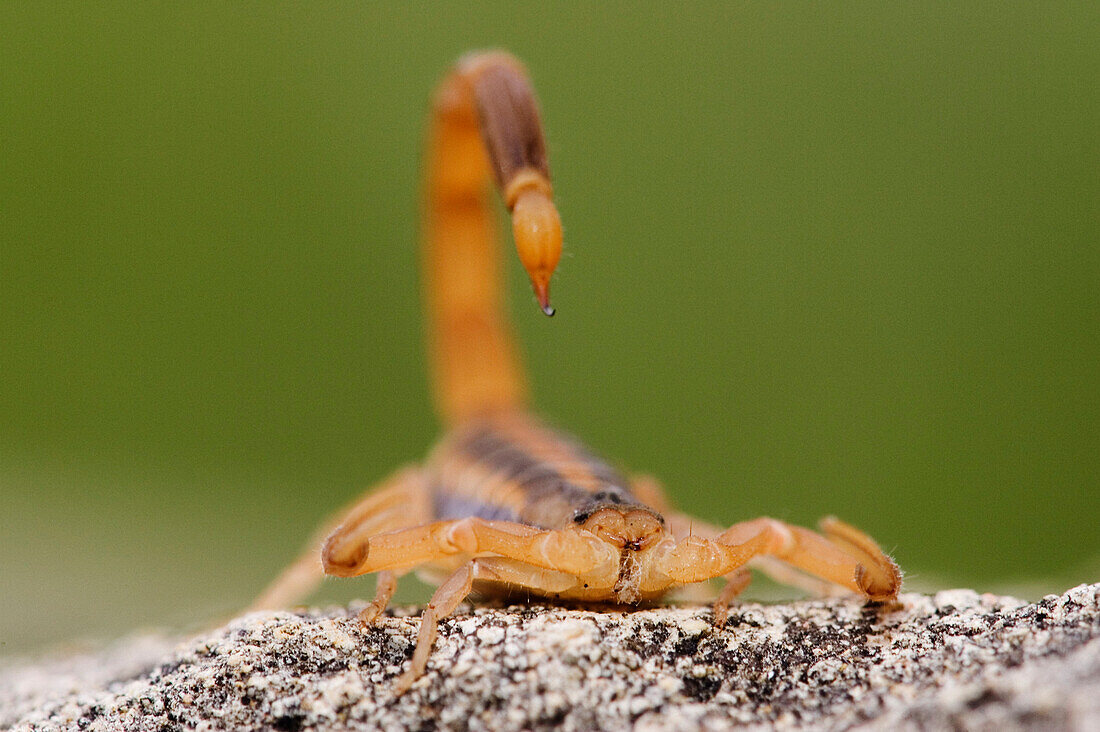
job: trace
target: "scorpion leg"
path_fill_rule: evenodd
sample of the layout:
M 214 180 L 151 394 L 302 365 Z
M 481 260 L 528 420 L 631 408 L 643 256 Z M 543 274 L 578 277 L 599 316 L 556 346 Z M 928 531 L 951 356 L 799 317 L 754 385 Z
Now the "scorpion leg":
M 338 526 L 349 539 L 404 527 L 418 520 L 417 515 L 425 511 L 426 503 L 423 497 L 421 474 L 417 467 L 405 467 L 392 474 L 382 482 L 367 491 L 349 507 L 345 507 L 331 516 L 314 535 L 301 555 L 264 589 L 248 609 L 252 611 L 281 609 L 293 605 L 309 595 L 319 586 L 324 576 L 321 558 L 322 541 Z
M 483 557 L 468 562 L 457 570 L 438 588 L 422 614 L 420 630 L 410 666 L 395 683 L 393 688 L 397 695 L 403 694 L 424 672 L 433 646 L 438 634 L 438 622 L 452 613 L 458 604 L 469 595 L 475 581 L 482 581 L 497 585 L 532 589 L 543 595 L 568 590 L 579 582 L 574 575 L 531 566 L 515 560 L 499 557 Z
M 726 576 L 727 582 L 713 603 L 713 621 L 715 626 L 719 628 L 724 626 L 727 618 L 729 608 L 740 594 L 748 585 L 751 581 L 752 577 L 748 570 L 741 568 Z
M 422 613 L 420 629 L 410 666 L 395 682 L 393 688 L 394 693 L 399 696 L 409 689 L 413 682 L 424 673 L 430 654 L 438 633 L 438 621 L 449 615 L 470 592 L 476 571 L 477 559 L 464 565 L 450 576 L 436 591 Z
M 364 626 L 372 625 L 375 620 L 386 608 L 396 589 L 397 579 L 395 572 L 386 570 L 378 573 L 376 581 L 376 595 L 372 602 L 360 612 L 358 618 Z

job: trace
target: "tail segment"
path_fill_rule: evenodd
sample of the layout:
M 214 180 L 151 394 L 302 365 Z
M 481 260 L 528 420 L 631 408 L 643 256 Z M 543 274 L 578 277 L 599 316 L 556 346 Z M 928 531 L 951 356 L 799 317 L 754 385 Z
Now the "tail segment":
M 441 84 L 434 98 L 427 165 L 426 220 L 423 251 L 433 377 L 437 407 L 446 423 L 453 424 L 475 415 L 514 410 L 525 406 L 526 383 L 505 317 L 496 229 L 487 184 L 491 174 L 511 214 L 516 247 L 543 311 L 550 315 L 549 282 L 561 254 L 561 225 L 552 197 L 545 146 L 535 97 L 525 71 L 514 57 L 498 51 L 465 56 Z

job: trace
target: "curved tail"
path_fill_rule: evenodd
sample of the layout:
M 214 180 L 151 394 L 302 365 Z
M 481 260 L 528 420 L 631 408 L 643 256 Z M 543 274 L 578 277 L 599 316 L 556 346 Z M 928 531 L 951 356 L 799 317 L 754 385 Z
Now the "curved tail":
M 474 416 L 523 408 L 526 400 L 526 384 L 504 313 L 497 236 L 488 183 L 491 174 L 511 215 L 516 248 L 543 311 L 550 316 L 549 281 L 561 255 L 561 224 L 553 201 L 544 141 L 535 97 L 524 68 L 515 58 L 501 51 L 465 55 L 439 86 L 434 97 L 428 150 L 423 255 L 432 373 L 437 408 L 446 423 L 452 424 Z

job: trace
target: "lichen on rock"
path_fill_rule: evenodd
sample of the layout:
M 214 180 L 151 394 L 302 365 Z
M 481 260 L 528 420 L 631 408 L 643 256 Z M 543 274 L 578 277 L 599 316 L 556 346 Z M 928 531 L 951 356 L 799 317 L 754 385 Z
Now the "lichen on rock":
M 698 607 L 651 608 L 628 612 L 534 606 L 464 607 L 440 624 L 440 635 L 425 675 L 403 696 L 395 698 L 389 686 L 410 657 L 419 621 L 415 609 L 397 609 L 370 629 L 359 626 L 356 607 L 246 615 L 213 632 L 182 640 L 149 636 L 122 641 L 92 654 L 6 661 L 0 664 L 0 725 L 23 729 L 221 730 L 450 729 L 493 730 L 558 729 L 725 729 L 745 727 L 843 729 L 995 728 L 1100 729 L 1100 585 L 1084 585 L 1034 604 L 965 590 L 903 595 L 896 607 L 876 607 L 845 599 L 812 600 L 779 605 L 743 604 L 734 608 L 723 629 L 713 628 L 709 609 Z

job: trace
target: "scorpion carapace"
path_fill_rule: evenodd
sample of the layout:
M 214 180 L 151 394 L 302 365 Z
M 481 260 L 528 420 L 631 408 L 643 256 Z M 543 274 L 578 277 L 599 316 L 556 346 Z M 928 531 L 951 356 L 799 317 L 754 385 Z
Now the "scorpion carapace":
M 376 596 L 359 618 L 373 624 L 387 607 L 399 576 L 415 569 L 440 584 L 424 611 L 412 662 L 393 688 L 401 694 L 425 671 L 440 620 L 474 590 L 507 595 L 629 604 L 658 599 L 671 590 L 719 577 L 728 580 L 714 603 L 715 623 L 724 624 L 728 608 L 749 580 L 748 563 L 784 581 L 820 592 L 839 587 L 877 601 L 895 598 L 902 584 L 898 567 L 869 536 L 831 517 L 821 521 L 819 533 L 764 517 L 724 529 L 673 511 L 654 479 L 624 475 L 571 438 L 543 424 L 527 412 L 525 383 L 505 320 L 489 182 L 494 181 L 510 212 L 516 247 L 542 310 L 550 315 L 549 283 L 561 253 L 561 224 L 555 207 L 537 103 L 524 68 L 510 54 L 490 52 L 464 56 L 441 84 L 434 97 L 428 151 L 423 259 L 433 380 L 437 406 L 448 431 L 423 464 L 399 470 L 335 518 L 309 550 L 260 596 L 254 609 L 284 607 L 314 590 L 323 573 L 344 577 L 378 573 Z

